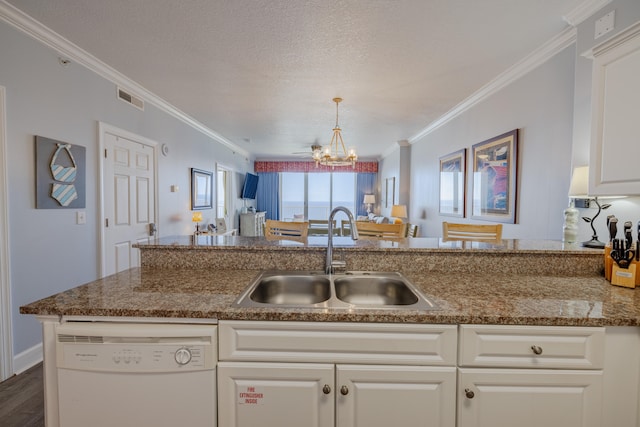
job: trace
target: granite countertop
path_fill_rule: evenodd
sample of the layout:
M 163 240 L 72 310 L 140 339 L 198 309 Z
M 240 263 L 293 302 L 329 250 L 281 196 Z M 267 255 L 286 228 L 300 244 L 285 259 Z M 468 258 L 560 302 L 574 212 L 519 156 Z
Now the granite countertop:
M 439 306 L 439 311 L 413 311 L 381 310 L 232 308 L 231 304 L 260 271 L 254 270 L 196 270 L 188 269 L 160 270 L 149 268 L 135 268 L 69 290 L 21 307 L 20 313 L 40 315 L 82 316 L 160 317 L 175 318 L 259 320 L 384 322 L 455 324 L 492 324 L 592 326 L 640 326 L 640 293 L 632 289 L 612 286 L 603 278 L 597 276 L 579 277 L 566 277 L 476 273 L 434 274 L 404 273 L 410 280 Z

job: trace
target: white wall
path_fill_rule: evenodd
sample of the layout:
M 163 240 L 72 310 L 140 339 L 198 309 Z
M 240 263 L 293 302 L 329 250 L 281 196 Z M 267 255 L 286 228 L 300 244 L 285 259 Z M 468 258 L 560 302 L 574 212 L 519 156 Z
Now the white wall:
M 377 203 L 374 211 L 378 214 L 385 216 L 390 216 L 391 211 L 391 207 L 385 208 L 382 203 L 382 199 L 386 190 L 386 180 L 389 178 L 395 178 L 395 203 L 391 204 L 402 204 L 406 205 L 409 213 L 411 198 L 410 190 L 411 178 L 411 146 L 408 141 L 399 141 L 393 150 L 386 155 L 379 163 L 379 174 L 378 172 L 379 185 L 377 197 Z
M 385 197 L 386 181 L 389 178 L 395 177 L 396 183 L 396 195 L 399 190 L 399 177 L 401 165 L 400 164 L 400 147 L 397 147 L 383 159 L 379 163 L 378 181 L 379 185 L 378 192 L 376 196 L 376 206 L 374 206 L 374 212 L 378 215 L 389 216 L 391 209 L 384 206 L 383 201 L 383 197 Z
M 514 129 L 520 129 L 518 176 L 518 224 L 505 224 L 503 234 L 505 238 L 536 239 L 561 239 L 563 218 L 562 211 L 566 206 L 570 176 L 573 110 L 573 86 L 575 51 L 573 44 L 526 75 L 413 144 L 411 155 L 411 200 L 410 221 L 419 225 L 421 229 L 420 236 L 441 236 L 441 221 L 476 222 L 471 220 L 443 216 L 439 215 L 439 158 L 462 148 L 468 148 L 467 171 L 470 165 L 469 158 L 472 145 Z M 467 173 L 467 195 L 472 194 L 471 175 Z M 467 214 L 470 214 L 470 197 L 467 197 Z
M 190 215 L 190 167 L 214 171 L 217 162 L 242 174 L 251 168 L 250 161 L 148 103 L 142 112 L 116 99 L 116 89 L 113 83 L 74 63 L 66 67 L 59 65 L 56 52 L 0 21 L 0 85 L 7 88 L 7 141 L 12 310 L 14 356 L 38 344 L 41 340 L 40 326 L 34 317 L 19 314 L 19 306 L 98 278 L 98 175 L 98 122 L 102 121 L 169 146 L 170 151 L 167 157 L 159 155 L 158 224 L 160 235 L 187 234 L 193 230 Z M 75 225 L 75 210 L 59 209 L 35 209 L 34 135 L 40 135 L 86 147 L 87 164 L 86 225 Z M 203 212 L 206 220 L 213 221 L 216 213 L 215 209 Z M 179 185 L 179 193 L 170 193 L 170 185 Z M 238 194 L 241 183 L 236 182 L 233 191 Z

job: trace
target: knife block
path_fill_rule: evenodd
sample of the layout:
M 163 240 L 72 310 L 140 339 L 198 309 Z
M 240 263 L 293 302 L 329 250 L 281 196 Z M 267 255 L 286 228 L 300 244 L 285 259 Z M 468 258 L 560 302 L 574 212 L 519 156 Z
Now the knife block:
M 625 269 L 618 266 L 617 264 L 613 263 L 611 277 L 610 281 L 612 285 L 621 286 L 629 288 L 634 288 L 640 284 L 640 274 L 638 274 L 639 266 L 638 268 L 639 261 L 633 261 L 629 266 L 629 268 Z
M 610 242 L 605 245 L 604 252 L 604 272 L 606 280 L 611 281 L 613 265 L 615 264 L 614 260 L 611 257 L 612 244 Z

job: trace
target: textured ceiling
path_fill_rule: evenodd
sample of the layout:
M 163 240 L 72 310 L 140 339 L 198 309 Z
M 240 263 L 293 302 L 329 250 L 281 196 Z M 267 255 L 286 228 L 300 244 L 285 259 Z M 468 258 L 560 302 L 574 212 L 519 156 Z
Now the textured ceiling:
M 340 122 L 346 144 L 356 147 L 361 157 L 375 158 L 397 141 L 411 138 L 467 97 L 567 27 L 562 17 L 582 4 L 582 0 L 168 0 L 8 0 L 19 9 L 258 158 L 282 158 L 309 148 L 314 143 L 327 144 L 335 121 L 334 96 L 345 98 L 340 107 Z

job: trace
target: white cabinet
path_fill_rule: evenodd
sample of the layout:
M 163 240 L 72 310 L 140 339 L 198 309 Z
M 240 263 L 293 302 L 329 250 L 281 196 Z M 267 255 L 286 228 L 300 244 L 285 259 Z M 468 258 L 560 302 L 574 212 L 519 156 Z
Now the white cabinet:
M 640 169 L 637 164 L 640 157 L 640 130 L 638 118 L 640 117 L 640 55 L 640 21 L 625 31 L 588 52 L 586 56 L 593 58 L 592 111 L 590 166 L 590 178 L 589 189 L 591 195 L 640 195 Z
M 279 426 L 289 426 L 332 427 L 334 423 L 334 365 L 326 364 L 232 362 L 220 362 L 218 366 L 218 425 L 228 427 Z M 325 385 L 331 389 L 326 390 Z
M 263 425 L 362 427 L 414 426 L 455 427 L 456 352 L 457 328 L 451 325 L 434 325 L 221 321 L 219 335 L 221 361 L 218 366 L 219 424 L 224 426 L 243 427 Z M 244 398 L 257 400 L 244 403 Z
M 455 403 L 456 372 L 455 367 L 402 366 L 386 365 L 336 365 L 336 427 L 381 427 L 398 426 L 407 427 L 416 426 L 451 427 L 455 426 Z
M 547 327 L 468 325 L 461 325 L 460 330 L 460 343 L 458 387 L 458 427 L 497 427 L 501 426 L 538 427 L 598 427 L 607 424 L 602 424 L 603 373 L 605 350 L 605 328 Z
M 471 369 L 461 368 L 459 374 L 459 427 L 541 427 L 602 427 L 601 409 L 602 393 L 602 371 L 539 370 L 531 369 Z
M 452 367 L 398 366 L 388 365 L 340 365 L 307 363 L 221 362 L 218 367 L 219 413 L 219 424 L 223 426 L 246 427 L 259 425 L 272 426 L 307 426 L 334 427 L 334 420 L 337 427 L 357 427 L 420 426 L 455 427 L 455 400 L 456 370 Z
M 253 213 L 240 214 L 240 236 L 247 236 L 251 237 L 256 236 L 262 236 L 265 222 L 265 218 L 266 212 L 257 212 Z

